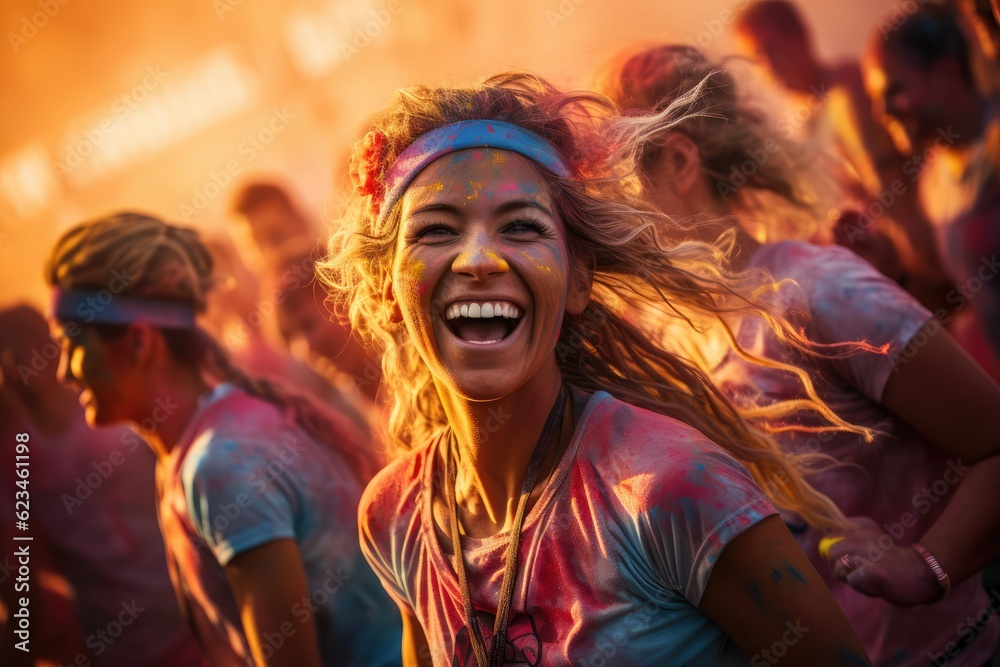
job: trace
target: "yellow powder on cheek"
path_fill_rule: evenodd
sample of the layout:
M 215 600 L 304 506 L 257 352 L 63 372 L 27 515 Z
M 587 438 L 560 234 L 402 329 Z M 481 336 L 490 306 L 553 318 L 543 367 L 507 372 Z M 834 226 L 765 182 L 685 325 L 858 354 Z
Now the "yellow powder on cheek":
M 499 152 L 495 152 L 493 156 L 493 166 L 499 166 L 505 164 L 508 158 L 504 154 Z
M 543 270 L 550 273 L 552 272 L 552 268 L 539 262 L 529 253 L 525 251 L 521 251 L 521 255 L 527 260 L 533 263 L 536 269 Z

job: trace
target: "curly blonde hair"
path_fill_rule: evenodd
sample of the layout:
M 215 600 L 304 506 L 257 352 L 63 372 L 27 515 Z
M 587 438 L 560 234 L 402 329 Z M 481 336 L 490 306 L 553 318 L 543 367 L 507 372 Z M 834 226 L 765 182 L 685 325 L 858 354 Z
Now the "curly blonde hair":
M 317 264 L 318 274 L 328 287 L 333 303 L 348 315 L 356 332 L 382 351 L 383 379 L 389 402 L 388 440 L 401 450 L 421 445 L 445 432 L 449 425 L 431 376 L 404 325 L 393 322 L 384 295 L 391 270 L 400 223 L 400 204 L 379 217 L 386 173 L 402 151 L 422 134 L 442 125 L 481 118 L 512 123 L 542 136 L 557 149 L 576 176 L 564 179 L 536 165 L 550 185 L 559 215 L 566 226 L 570 254 L 588 258 L 594 268 L 594 287 L 590 303 L 580 315 L 567 315 L 554 352 L 564 379 L 589 392 L 603 390 L 624 401 L 678 419 L 697 428 L 744 464 L 777 505 L 795 511 L 817 526 L 842 527 L 845 519 L 831 501 L 808 485 L 803 474 L 830 462 L 817 454 L 785 454 L 770 436 L 750 424 L 750 418 L 791 414 L 804 408 L 823 414 L 832 428 L 864 432 L 841 421 L 818 399 L 748 410 L 730 404 L 697 363 L 666 351 L 634 315 L 654 307 L 687 324 L 690 332 L 701 322 L 721 322 L 734 349 L 739 349 L 725 321 L 730 314 L 751 312 L 763 315 L 782 339 L 804 350 L 810 345 L 789 322 L 763 304 L 762 295 L 776 288 L 756 275 L 735 275 L 725 267 L 726 246 L 686 243 L 670 249 L 662 246 L 655 229 L 665 218 L 638 197 L 633 165 L 613 157 L 622 153 L 608 138 L 614 104 L 596 93 L 562 93 L 536 75 L 505 72 L 471 88 L 417 88 L 399 90 L 388 107 L 371 119 L 369 132 L 356 145 L 350 165 L 356 187 L 334 227 L 327 258 Z M 686 118 L 680 105 L 659 120 L 663 127 L 672 127 Z M 799 369 L 784 367 L 808 384 L 809 378 Z

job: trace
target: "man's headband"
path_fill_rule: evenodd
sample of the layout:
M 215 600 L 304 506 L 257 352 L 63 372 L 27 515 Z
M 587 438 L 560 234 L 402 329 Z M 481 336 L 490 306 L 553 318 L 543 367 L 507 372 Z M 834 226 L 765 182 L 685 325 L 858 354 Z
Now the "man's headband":
M 381 227 L 395 204 L 402 196 L 415 177 L 432 162 L 445 155 L 470 148 L 493 148 L 511 151 L 533 160 L 563 178 L 570 178 L 572 173 L 555 146 L 539 135 L 507 122 L 483 120 L 470 120 L 444 125 L 422 135 L 402 152 L 389 170 L 385 179 L 386 194 L 381 204 L 377 227 Z
M 125 325 L 137 322 L 141 322 L 165 328 L 188 329 L 195 327 L 195 312 L 192 306 L 178 303 L 122 296 L 114 293 L 108 289 L 98 291 L 54 288 L 52 294 L 51 315 L 58 320 L 81 322 L 85 324 L 108 324 Z

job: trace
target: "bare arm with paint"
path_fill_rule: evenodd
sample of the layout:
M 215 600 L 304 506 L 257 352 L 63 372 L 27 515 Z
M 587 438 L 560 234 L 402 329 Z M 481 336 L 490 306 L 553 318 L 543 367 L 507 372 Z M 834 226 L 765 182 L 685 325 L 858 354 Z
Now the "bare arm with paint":
M 996 482 L 1000 475 L 1000 436 L 995 425 L 1000 408 L 1000 389 L 957 344 L 945 331 L 928 332 L 928 343 L 890 377 L 883 396 L 883 404 L 917 430 L 928 440 L 952 456 L 955 463 L 951 473 L 967 467 L 953 496 L 938 519 L 919 541 L 938 561 L 954 585 L 973 575 L 1000 555 L 1000 492 Z M 844 555 L 864 554 L 870 540 L 881 535 L 883 530 L 869 519 L 830 549 L 830 562 L 835 574 L 860 591 L 900 605 L 922 604 L 937 599 L 940 593 L 935 577 L 926 562 L 910 547 L 893 546 L 878 560 L 845 574 L 837 561 Z
M 837 666 L 862 666 L 870 664 L 863 647 L 831 593 L 796 543 L 778 516 L 771 516 L 752 526 L 727 545 L 713 568 L 699 608 L 722 628 L 756 666 L 773 664 L 779 660 L 786 665 Z

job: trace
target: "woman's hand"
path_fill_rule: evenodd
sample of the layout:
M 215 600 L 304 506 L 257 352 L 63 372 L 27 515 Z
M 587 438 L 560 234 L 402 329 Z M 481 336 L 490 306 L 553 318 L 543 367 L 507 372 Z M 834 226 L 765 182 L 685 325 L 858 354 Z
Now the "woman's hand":
M 864 594 L 885 599 L 890 603 L 900 606 L 911 606 L 933 602 L 942 595 L 936 578 L 928 565 L 916 551 L 908 546 L 901 546 L 889 535 L 883 532 L 876 522 L 867 517 L 852 517 L 858 528 L 846 533 L 830 547 L 826 556 L 830 569 L 834 576 Z

